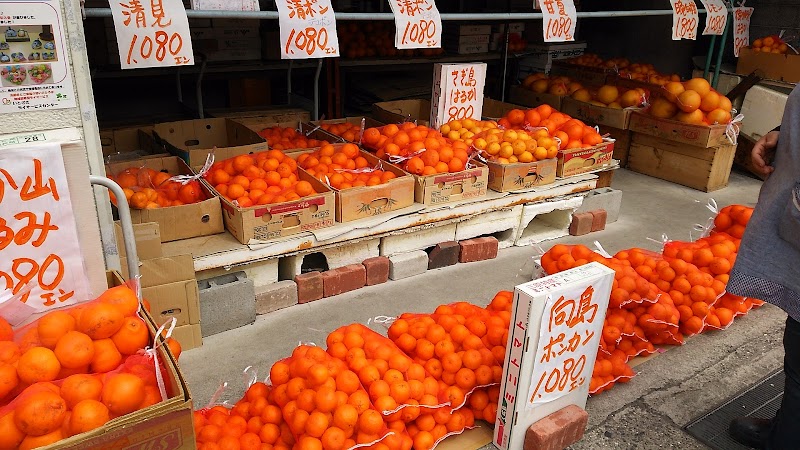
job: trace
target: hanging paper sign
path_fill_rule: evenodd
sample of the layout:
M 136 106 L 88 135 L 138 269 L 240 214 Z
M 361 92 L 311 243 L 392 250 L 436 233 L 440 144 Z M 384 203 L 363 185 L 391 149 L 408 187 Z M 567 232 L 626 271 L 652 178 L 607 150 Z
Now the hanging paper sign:
M 282 59 L 303 59 L 333 57 L 339 57 L 339 45 L 334 11 L 329 0 L 276 0 L 279 18 L 281 54 Z
M 46 1 L 0 1 L 0 24 L 3 28 L 0 32 L 0 114 L 72 108 L 76 107 L 72 77 L 68 60 L 64 26 L 60 2 L 56 0 Z
M 539 2 L 543 16 L 543 33 L 545 42 L 557 42 L 574 41 L 575 31 L 577 23 L 577 15 L 575 6 L 573 0 L 543 0 Z
M 441 44 L 442 24 L 440 14 L 434 0 L 389 0 L 395 19 L 396 32 L 395 37 L 395 47 L 399 49 L 440 48 Z
M 750 21 L 754 8 L 750 7 L 733 7 L 734 25 L 734 56 L 739 57 L 740 49 L 750 45 L 749 35 Z
M 673 11 L 672 39 L 675 40 L 687 39 L 694 40 L 696 39 L 699 21 L 699 16 L 697 6 L 693 0 L 670 0 Z
M 82 301 L 90 297 L 67 181 L 66 173 L 59 144 L 42 144 L 34 146 L 3 149 L 0 155 L 0 298 L 30 290 L 21 296 L 21 301 L 38 311 L 42 311 Z
M 134 0 L 110 1 L 122 69 L 129 69 L 168 66 L 194 65 L 194 56 L 187 15 L 181 0 L 154 0 L 148 1 Z
M 477 120 L 481 119 L 484 96 L 484 91 L 487 63 L 472 63 L 470 64 L 436 64 L 434 68 L 434 83 L 431 107 L 430 126 L 437 129 L 442 125 L 453 120 L 473 119 Z
M 723 35 L 727 23 L 728 11 L 726 6 L 722 0 L 701 0 L 702 3 L 706 11 L 706 24 L 702 35 Z

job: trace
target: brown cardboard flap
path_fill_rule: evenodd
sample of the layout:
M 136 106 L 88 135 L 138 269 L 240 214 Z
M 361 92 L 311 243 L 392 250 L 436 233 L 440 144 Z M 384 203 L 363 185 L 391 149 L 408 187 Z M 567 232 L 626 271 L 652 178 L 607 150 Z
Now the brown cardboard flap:
M 218 119 L 201 119 L 163 123 L 155 125 L 154 132 L 158 138 L 165 143 L 170 151 L 183 159 L 192 167 L 199 167 L 204 164 L 208 154 L 213 150 L 218 161 L 242 154 L 266 151 L 268 147 L 264 139 L 256 132 L 239 123 L 229 119 L 216 118 Z
M 160 230 L 158 223 L 149 222 L 147 223 L 133 224 L 133 228 L 138 259 L 144 260 L 161 257 L 162 253 Z M 127 254 L 124 243 L 121 225 L 119 221 L 115 221 L 115 232 L 119 256 L 124 258 Z
M 377 120 L 386 124 L 393 124 L 416 120 L 416 124 L 428 126 L 429 122 L 431 107 L 431 102 L 428 100 L 416 99 L 418 100 L 400 100 L 385 102 L 381 102 L 373 104 L 373 115 Z
M 513 86 L 510 91 L 510 100 L 514 103 L 531 107 L 539 106 L 543 104 L 547 104 L 560 111 L 563 97 L 547 93 L 536 93 L 520 86 Z
M 178 326 L 174 328 L 171 336 L 179 342 L 183 351 L 188 350 L 202 346 L 201 326 L 197 324 Z
M 199 304 L 199 293 L 196 280 L 186 280 L 182 281 L 153 286 L 142 289 L 142 296 L 151 304 L 151 315 L 158 326 L 176 317 L 178 326 L 200 323 Z
M 142 278 L 141 283 L 143 288 L 161 285 L 180 281 L 195 280 L 195 274 L 193 260 L 190 254 L 156 258 L 144 261 L 140 261 L 139 271 Z M 126 263 L 123 259 L 122 262 L 123 275 L 128 279 Z

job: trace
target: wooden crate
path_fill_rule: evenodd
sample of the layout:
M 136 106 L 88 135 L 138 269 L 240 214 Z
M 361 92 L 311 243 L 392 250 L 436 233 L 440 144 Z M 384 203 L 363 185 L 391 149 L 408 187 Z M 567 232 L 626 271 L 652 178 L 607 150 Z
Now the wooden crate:
M 634 132 L 628 158 L 628 168 L 633 171 L 680 184 L 707 192 L 718 190 L 727 186 L 735 152 L 735 145 L 726 145 L 708 148 L 689 145 Z

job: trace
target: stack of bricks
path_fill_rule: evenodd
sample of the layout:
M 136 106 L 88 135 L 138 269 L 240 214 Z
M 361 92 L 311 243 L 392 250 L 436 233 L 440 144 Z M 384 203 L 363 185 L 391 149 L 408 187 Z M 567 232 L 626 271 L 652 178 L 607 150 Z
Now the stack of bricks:
M 367 259 L 359 264 L 352 264 L 323 272 L 315 271 L 295 276 L 294 283 L 296 283 L 298 303 L 302 304 L 328 297 L 337 295 L 364 287 L 383 283 L 388 280 L 390 263 L 389 258 L 380 256 Z
M 607 212 L 601 209 L 586 212 L 573 214 L 569 229 L 569 234 L 573 236 L 581 236 L 592 232 L 604 230 L 607 220 Z

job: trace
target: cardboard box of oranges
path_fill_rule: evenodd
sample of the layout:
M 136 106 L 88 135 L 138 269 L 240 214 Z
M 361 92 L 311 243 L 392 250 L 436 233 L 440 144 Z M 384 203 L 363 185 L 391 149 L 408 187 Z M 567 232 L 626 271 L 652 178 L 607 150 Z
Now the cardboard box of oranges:
M 489 188 L 498 192 L 521 191 L 553 183 L 556 178 L 556 171 L 558 163 L 557 159 L 553 158 L 527 163 L 520 163 L 502 164 L 492 161 L 488 161 L 487 165 L 489 169 L 488 182 Z
M 800 81 L 800 55 L 788 53 L 783 54 L 756 50 L 751 48 L 741 48 L 736 71 L 736 72 L 745 76 L 757 70 L 762 71 L 766 78 L 793 83 Z
M 343 139 L 346 142 L 361 143 L 361 134 L 365 128 L 380 127 L 385 124 L 370 117 L 358 116 L 356 117 L 349 117 L 338 119 L 314 121 L 309 123 L 314 127 L 318 127 L 332 137 L 331 142 Z
M 548 92 L 534 92 L 521 86 L 513 86 L 510 91 L 510 101 L 513 103 L 530 107 L 535 107 L 544 104 L 549 105 L 557 110 L 561 110 L 562 99 L 566 96 L 555 95 Z
M 134 224 L 153 222 L 158 223 L 161 238 L 161 242 L 166 242 L 220 233 L 224 231 L 220 200 L 205 186 L 201 182 L 200 187 L 205 200 L 194 203 L 190 203 L 178 206 L 170 206 L 151 209 L 130 209 L 131 217 Z M 166 172 L 172 175 L 191 175 L 195 174 L 181 158 L 174 156 L 157 158 L 150 158 L 134 161 L 111 164 L 106 166 L 106 172 L 110 175 L 115 175 L 129 168 L 148 168 L 158 172 Z
M 732 144 L 726 135 L 727 124 L 704 125 L 688 124 L 676 120 L 659 118 L 640 112 L 634 112 L 631 116 L 629 127 L 631 131 L 646 134 L 664 139 L 700 147 L 709 148 Z
M 218 161 L 244 153 L 263 151 L 268 148 L 264 139 L 252 130 L 230 119 L 198 119 L 192 120 L 155 124 L 154 129 L 155 138 L 166 147 L 169 152 L 182 158 L 192 168 L 199 168 L 206 162 L 207 156 L 213 150 Z
M 476 161 L 471 161 L 472 167 L 456 173 L 444 173 L 425 176 L 414 175 L 416 180 L 415 189 L 415 201 L 427 205 L 435 205 L 483 197 L 487 194 L 489 171 L 488 166 Z
M 558 159 L 557 176 L 563 178 L 569 177 L 596 170 L 610 164 L 613 158 L 614 144 L 614 140 L 607 140 L 607 141 L 589 148 L 579 149 L 563 149 L 558 151 Z

